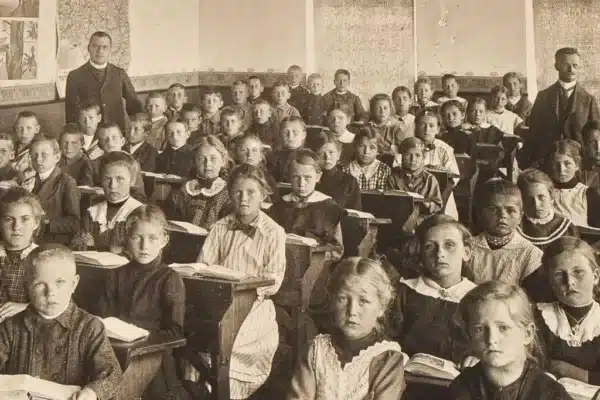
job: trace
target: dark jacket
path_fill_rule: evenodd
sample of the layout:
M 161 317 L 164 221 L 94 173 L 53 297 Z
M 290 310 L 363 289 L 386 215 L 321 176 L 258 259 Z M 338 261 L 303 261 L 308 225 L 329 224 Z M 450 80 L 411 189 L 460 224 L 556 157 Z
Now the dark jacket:
M 92 162 L 85 152 L 83 152 L 77 159 L 68 161 L 63 155 L 58 165 L 62 171 L 74 178 L 78 186 L 94 186 L 93 178 L 94 170 L 93 172 Z
M 106 73 L 104 81 L 100 82 L 95 78 L 92 65 L 88 62 L 68 74 L 66 85 L 65 110 L 66 122 L 75 124 L 78 120 L 79 107 L 82 103 L 95 102 L 101 106 L 103 120 L 117 123 L 123 132 L 126 132 L 128 119 L 123 106 L 123 98 L 125 102 L 125 109 L 129 115 L 143 111 L 142 105 L 125 70 L 110 63 L 106 66 Z
M 123 150 L 131 154 L 133 158 L 137 160 L 140 165 L 142 171 L 147 171 L 151 172 L 155 171 L 156 167 L 158 152 L 154 147 L 147 142 L 144 141 L 138 149 L 132 154 L 130 153 L 131 145 L 126 143 Z

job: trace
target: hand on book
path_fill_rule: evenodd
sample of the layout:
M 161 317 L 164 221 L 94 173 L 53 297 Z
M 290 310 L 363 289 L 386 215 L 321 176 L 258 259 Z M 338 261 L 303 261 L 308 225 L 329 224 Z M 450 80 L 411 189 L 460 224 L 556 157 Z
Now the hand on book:
M 472 367 L 478 363 L 479 361 L 479 359 L 473 356 L 467 356 L 462 362 L 460 365 L 460 370 L 462 370 L 466 368 Z
M 568 377 L 580 381 L 585 382 L 589 382 L 589 372 L 586 370 L 573 365 L 564 361 L 556 360 L 551 360 L 548 370 L 554 375 L 558 378 Z
M 24 310 L 29 304 L 27 303 L 6 302 L 0 306 L 0 322 L 1 322 L 10 317 L 19 313 Z
M 69 400 L 96 400 L 98 399 L 97 395 L 92 389 L 88 388 L 84 388 L 79 391 L 73 394 Z

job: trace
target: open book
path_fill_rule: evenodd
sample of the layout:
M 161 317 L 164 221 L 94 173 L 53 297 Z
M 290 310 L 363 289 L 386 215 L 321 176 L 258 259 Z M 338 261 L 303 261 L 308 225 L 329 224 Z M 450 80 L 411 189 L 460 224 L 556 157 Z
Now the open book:
M 217 265 L 209 265 L 202 263 L 186 263 L 182 264 L 178 263 L 174 263 L 169 265 L 172 269 L 185 276 L 193 276 L 211 278 L 233 281 L 240 281 L 248 277 L 248 275 L 242 272 L 221 266 Z
M 418 353 L 409 358 L 406 354 L 404 354 L 405 366 L 405 371 L 414 375 L 430 377 L 441 379 L 452 380 L 457 377 L 460 373 L 457 366 L 453 362 L 431 355 L 422 353 Z
M 361 219 L 375 219 L 374 215 L 370 213 L 358 210 L 352 209 L 346 209 L 346 211 L 347 215 L 353 217 Z
M 74 253 L 75 259 L 77 264 L 97 267 L 112 268 L 117 268 L 128 263 L 129 261 L 128 259 L 122 256 L 109 252 L 87 251 L 75 251 Z
M 104 191 L 103 189 L 99 187 L 83 186 L 78 186 L 80 193 L 85 194 L 92 195 L 96 195 L 100 196 L 104 195 Z
M 315 247 L 318 245 L 318 241 L 315 239 L 302 236 L 290 233 L 288 233 L 286 237 L 286 243 L 289 244 L 296 244 L 303 245 L 311 247 Z
M 372 194 L 390 196 L 397 196 L 404 197 L 409 196 L 416 199 L 424 199 L 424 197 L 420 194 L 413 192 L 404 191 L 400 190 L 393 190 L 389 189 L 391 190 L 380 191 L 372 190 L 368 190 L 362 191 L 362 194 Z
M 33 377 L 29 375 L 0 375 L 0 399 L 20 399 L 24 393 L 26 399 L 28 394 L 37 397 L 50 400 L 68 400 L 75 393 L 82 389 L 78 386 L 74 386 L 64 385 L 49 381 Z
M 168 223 L 168 230 L 173 231 L 191 234 L 201 236 L 208 236 L 208 231 L 203 228 L 188 222 L 183 221 L 179 221 L 169 220 Z
M 117 318 L 113 317 L 103 318 L 102 321 L 106 329 L 107 337 L 112 338 L 126 342 L 132 342 L 149 336 L 149 331 L 148 331 L 137 326 L 123 321 Z
M 159 173 L 150 172 L 146 171 L 142 171 L 142 174 L 147 177 L 152 177 L 156 179 L 156 180 L 160 182 L 175 183 L 181 183 L 185 181 L 185 179 L 180 176 L 171 174 Z
M 562 384 L 570 396 L 575 400 L 600 400 L 600 386 L 592 385 L 584 382 L 569 378 L 564 377 L 557 380 L 558 383 Z M 546 372 L 546 376 L 547 375 L 556 380 L 556 377 L 550 373 Z

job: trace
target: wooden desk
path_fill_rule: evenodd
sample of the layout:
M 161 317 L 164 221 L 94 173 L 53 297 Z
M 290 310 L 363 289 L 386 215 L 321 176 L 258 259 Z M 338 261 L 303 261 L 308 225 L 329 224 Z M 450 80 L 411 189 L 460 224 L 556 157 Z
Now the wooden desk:
M 585 241 L 589 244 L 593 246 L 600 242 L 600 229 L 598 228 L 587 226 L 576 226 L 577 231 L 581 239 Z
M 90 207 L 94 204 L 104 200 L 105 197 L 103 189 L 98 187 L 77 186 L 80 193 L 80 208 L 83 216 L 89 207 Z
M 116 396 L 114 400 L 127 400 L 140 398 L 160 368 L 163 360 L 163 356 L 165 352 L 185 345 L 187 339 L 173 337 L 173 336 L 161 333 L 153 333 L 148 338 L 130 343 L 123 342 L 111 339 L 111 344 L 123 371 L 123 379 Z
M 210 352 L 212 361 L 211 372 L 212 397 L 216 400 L 229 400 L 230 391 L 229 386 L 229 376 L 231 355 L 235 339 L 243 322 L 249 313 L 257 296 L 256 289 L 274 284 L 274 280 L 261 278 L 251 278 L 238 282 L 192 277 L 185 277 L 186 297 L 185 333 L 187 338 L 187 348 L 194 352 Z
M 479 169 L 475 159 L 465 154 L 456 154 L 455 157 L 459 168 L 460 176 L 460 180 L 454 190 L 455 197 L 460 220 L 470 226 L 473 224 L 473 208 L 474 194 L 479 175 Z
M 453 180 L 460 178 L 460 176 L 448 171 L 440 169 L 434 168 L 427 168 L 427 171 L 434 175 L 439 183 L 444 209 L 445 209 L 447 203 L 449 198 L 453 191 L 455 186 L 455 181 Z
M 513 181 L 515 176 L 515 163 L 517 156 L 518 151 L 522 145 L 523 141 L 522 137 L 515 135 L 504 135 L 502 141 L 502 145 L 506 151 L 502 165 L 507 169 L 507 175 L 509 180 Z

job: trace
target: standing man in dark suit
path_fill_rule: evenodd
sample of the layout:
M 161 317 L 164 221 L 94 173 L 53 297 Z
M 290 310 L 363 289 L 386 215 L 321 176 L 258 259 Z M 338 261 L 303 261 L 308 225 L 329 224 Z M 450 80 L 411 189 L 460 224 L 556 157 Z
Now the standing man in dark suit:
M 529 163 L 541 163 L 547 155 L 553 143 L 562 139 L 571 139 L 583 144 L 581 131 L 587 121 L 600 118 L 600 114 L 596 99 L 577 82 L 577 74 L 581 64 L 580 56 L 576 48 L 561 48 L 555 54 L 555 68 L 558 72 L 558 81 L 551 86 L 539 92 L 534 104 L 528 121 L 531 132 L 527 153 Z
M 68 74 L 66 85 L 65 110 L 67 123 L 78 121 L 79 106 L 90 102 L 100 104 L 103 121 L 109 121 L 117 123 L 123 132 L 127 132 L 127 125 L 128 119 L 124 109 L 129 114 L 142 112 L 142 105 L 128 75 L 123 69 L 108 62 L 112 43 L 111 37 L 106 32 L 98 31 L 91 35 L 88 47 L 88 51 L 91 59 L 86 63 Z M 123 104 L 123 98 L 125 102 L 125 108 Z

